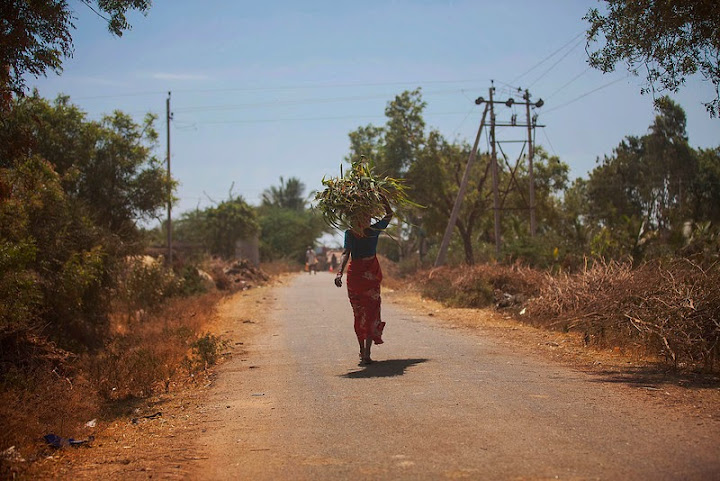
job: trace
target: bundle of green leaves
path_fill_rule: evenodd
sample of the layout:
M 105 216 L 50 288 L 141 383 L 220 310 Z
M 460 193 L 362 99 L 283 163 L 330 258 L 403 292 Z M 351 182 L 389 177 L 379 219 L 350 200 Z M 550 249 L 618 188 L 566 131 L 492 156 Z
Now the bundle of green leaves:
M 404 186 L 400 180 L 389 177 L 379 177 L 373 173 L 371 163 L 363 159 L 353 163 L 349 172 L 343 175 L 342 166 L 340 176 L 321 180 L 326 189 L 316 194 L 317 209 L 321 212 L 323 220 L 329 225 L 342 230 L 349 229 L 361 230 L 368 218 L 378 218 L 384 216 L 385 210 L 383 199 L 394 205 L 415 205 L 408 197 Z

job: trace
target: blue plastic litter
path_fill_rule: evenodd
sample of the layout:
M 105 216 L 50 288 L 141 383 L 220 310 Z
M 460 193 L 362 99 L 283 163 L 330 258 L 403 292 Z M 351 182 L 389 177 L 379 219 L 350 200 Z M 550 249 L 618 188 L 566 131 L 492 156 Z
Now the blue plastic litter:
M 63 438 L 57 435 L 51 433 L 44 436 L 46 443 L 52 447 L 57 448 L 61 448 L 66 446 L 70 446 L 77 447 L 81 445 L 89 443 L 94 440 L 94 436 L 90 436 L 86 439 L 82 440 L 76 440 L 73 438 Z

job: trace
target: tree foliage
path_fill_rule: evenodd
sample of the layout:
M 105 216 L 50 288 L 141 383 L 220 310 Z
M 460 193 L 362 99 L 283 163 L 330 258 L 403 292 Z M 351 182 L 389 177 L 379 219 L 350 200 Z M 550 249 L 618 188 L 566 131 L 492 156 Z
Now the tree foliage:
M 304 253 L 308 245 L 312 246 L 321 235 L 328 230 L 321 217 L 316 211 L 307 208 L 305 185 L 293 176 L 286 181 L 280 176 L 280 185 L 266 188 L 262 196 L 262 203 L 257 209 L 260 237 L 260 250 L 261 258 L 266 261 L 281 260 L 290 260 L 296 262 L 304 262 Z
M 170 187 L 165 174 L 151 154 L 153 134 L 151 118 L 140 126 L 120 112 L 100 122 L 87 121 L 83 112 L 62 97 L 54 103 L 33 96 L 16 100 L 0 125 L 0 266 L 1 305 L 10 309 L 1 315 L 0 332 L 42 325 L 60 341 L 81 346 L 91 345 L 100 339 L 117 270 L 121 268 L 124 256 L 140 252 L 139 236 L 135 221 L 152 215 L 165 203 Z
M 584 18 L 590 24 L 587 34 L 588 48 L 600 41 L 603 46 L 590 53 L 590 65 L 605 72 L 613 71 L 617 63 L 625 62 L 629 70 L 636 74 L 644 68 L 647 84 L 642 93 L 667 90 L 675 93 L 688 76 L 699 73 L 715 87 L 716 95 L 714 99 L 705 104 L 711 116 L 717 116 L 720 103 L 720 3 L 715 0 L 605 0 L 606 12 L 602 13 L 597 9 L 590 9 Z
M 593 248 L 596 254 L 611 257 L 631 256 L 634 260 L 641 260 L 650 244 L 660 238 L 669 249 L 678 248 L 683 241 L 680 234 L 686 222 L 718 221 L 716 206 L 720 204 L 717 183 L 720 161 L 716 149 L 696 151 L 690 147 L 685 129 L 686 121 L 683 109 L 666 97 L 658 100 L 659 111 L 647 134 L 640 137 L 628 136 L 615 149 L 612 155 L 606 156 L 590 174 L 587 184 L 588 209 L 586 221 L 597 225 Z
M 0 89 L 6 99 L 8 91 L 22 95 L 26 89 L 25 75 L 37 77 L 46 75 L 48 71 L 61 72 L 63 59 L 73 56 L 72 33 L 75 17 L 74 12 L 67 0 L 3 0 L 0 4 Z M 136 10 L 146 14 L 151 5 L 151 0 L 79 0 L 107 22 L 109 33 L 121 37 L 123 32 L 131 28 L 125 16 L 131 11 Z
M 281 175 L 279 186 L 272 186 L 264 190 L 261 197 L 263 206 L 269 206 L 301 211 L 305 209 L 308 204 L 304 196 L 305 186 L 297 177 L 290 177 L 286 182 Z
M 231 195 L 228 199 L 206 209 L 186 212 L 174 226 L 174 237 L 179 241 L 194 244 L 199 244 L 208 253 L 226 258 L 234 258 L 237 242 L 243 239 L 247 239 L 257 234 L 259 227 L 254 209 L 240 196 Z

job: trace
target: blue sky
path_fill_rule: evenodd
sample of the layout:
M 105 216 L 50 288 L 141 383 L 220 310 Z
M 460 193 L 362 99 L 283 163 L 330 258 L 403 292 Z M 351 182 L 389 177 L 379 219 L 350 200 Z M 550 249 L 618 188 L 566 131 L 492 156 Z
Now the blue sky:
M 534 100 L 542 97 L 546 104 L 536 111 L 545 128 L 537 130 L 537 143 L 569 165 L 573 176 L 584 176 L 627 135 L 644 135 L 654 118 L 651 96 L 641 96 L 642 77 L 629 77 L 623 67 L 609 75 L 587 68 L 582 16 L 599 2 L 580 0 L 528 1 L 311 1 L 222 2 L 217 0 L 156 0 L 148 16 L 132 15 L 133 29 L 120 38 L 110 36 L 103 21 L 78 0 L 69 1 L 77 13 L 74 57 L 65 61 L 63 75 L 29 80 L 45 98 L 65 93 L 93 119 L 119 108 L 140 120 L 146 111 L 159 114 L 157 157 L 165 158 L 165 105 L 168 91 L 172 91 L 171 155 L 173 176 L 179 181 L 177 213 L 226 199 L 231 188 L 252 204 L 258 204 L 263 190 L 279 183 L 279 178 L 299 177 L 309 191 L 320 189 L 322 176 L 336 175 L 349 147 L 348 133 L 366 124 L 384 125 L 384 106 L 397 94 L 420 87 L 427 105 L 424 116 L 428 128 L 438 129 L 448 139 L 472 143 L 483 111 L 472 102 L 479 95 L 486 96 L 492 79 L 503 100 L 517 87 L 528 88 Z M 700 102 L 713 99 L 712 85 L 694 77 L 674 99 L 687 111 L 690 145 L 704 148 L 720 146 L 720 119 L 710 119 Z M 523 139 L 523 129 L 499 129 L 498 139 Z M 506 154 L 514 160 L 522 144 L 506 144 Z M 509 121 L 512 110 L 504 107 L 497 111 L 498 121 Z

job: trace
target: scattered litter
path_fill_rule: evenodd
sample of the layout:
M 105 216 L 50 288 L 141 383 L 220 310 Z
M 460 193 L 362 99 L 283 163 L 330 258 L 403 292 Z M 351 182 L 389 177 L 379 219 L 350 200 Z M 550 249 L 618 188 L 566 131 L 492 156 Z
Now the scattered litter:
M 82 440 L 76 440 L 73 438 L 63 438 L 57 435 L 51 433 L 44 436 L 44 439 L 49 446 L 56 448 L 61 448 L 67 446 L 77 447 L 81 445 L 88 444 L 95 440 L 94 436 L 90 436 L 86 439 Z
M 13 462 L 25 462 L 25 460 L 20 454 L 15 447 L 16 446 L 12 446 L 0 452 L 0 460 L 3 460 Z
M 97 419 L 93 419 L 89 421 L 85 424 L 85 427 L 93 428 L 96 427 L 97 421 Z
M 526 308 L 522 308 L 519 313 L 520 316 L 521 314 L 521 316 L 525 314 L 526 312 Z
M 138 423 L 140 419 L 155 419 L 161 417 L 162 417 L 162 412 L 157 412 L 155 413 L 150 415 L 142 416 L 138 418 L 132 418 L 131 422 L 133 423 L 131 424 L 136 424 Z
M 262 393 L 255 393 L 251 394 L 251 396 L 263 396 L 266 394 Z
M 243 323 L 255 323 L 254 321 L 250 320 L 244 320 Z

